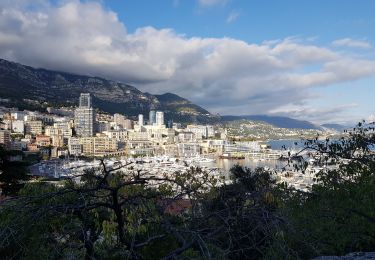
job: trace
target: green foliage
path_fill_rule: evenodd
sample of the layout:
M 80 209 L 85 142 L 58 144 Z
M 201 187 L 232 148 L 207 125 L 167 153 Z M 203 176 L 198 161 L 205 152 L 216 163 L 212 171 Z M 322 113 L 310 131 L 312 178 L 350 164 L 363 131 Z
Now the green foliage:
M 0 186 L 3 195 L 12 195 L 17 193 L 19 189 L 23 186 L 21 182 L 28 179 L 27 172 L 27 163 L 23 161 L 12 161 L 9 159 L 13 156 L 17 156 L 22 155 L 22 151 L 12 151 L 6 150 L 0 145 Z
M 360 125 L 348 133 L 348 137 L 333 141 L 328 140 L 322 141 L 317 139 L 305 141 L 306 148 L 316 159 L 318 164 L 326 165 L 333 160 L 338 167 L 327 168 L 317 174 L 317 183 L 313 186 L 312 191 L 307 193 L 288 189 L 283 190 L 284 203 L 282 211 L 288 221 L 281 240 L 279 235 L 275 237 L 275 242 L 271 248 L 269 256 L 283 258 L 290 257 L 308 259 L 315 256 L 324 255 L 343 255 L 351 252 L 362 251 L 373 251 L 375 247 L 375 168 L 374 152 L 369 149 L 375 144 L 374 128 L 370 125 Z
M 7 205 L 1 205 L 0 228 L 2 231 L 0 243 L 0 252 L 1 258 L 5 259 L 14 257 L 19 258 L 37 259 L 44 258 L 59 258 L 69 251 L 80 257 L 83 252 L 77 249 L 77 242 L 72 235 L 80 229 L 75 216 L 69 213 L 56 215 L 59 205 L 67 203 L 72 203 L 72 197 L 68 195 L 56 196 L 51 196 L 51 194 L 57 194 L 58 190 L 54 185 L 43 183 L 33 183 L 25 186 L 20 192 L 20 196 L 28 195 L 26 200 L 9 199 Z
M 253 259 L 260 258 L 266 253 L 270 240 L 271 236 L 278 228 L 281 219 L 278 215 L 277 208 L 278 203 L 275 197 L 276 193 L 276 189 L 275 181 L 271 173 L 260 169 L 253 171 L 236 165 L 231 170 L 233 178 L 233 183 L 229 185 L 225 185 L 213 191 L 212 198 L 204 202 L 206 214 L 206 224 L 213 229 L 222 230 L 207 240 L 221 250 L 217 257 L 234 259 L 248 258 L 250 255 Z

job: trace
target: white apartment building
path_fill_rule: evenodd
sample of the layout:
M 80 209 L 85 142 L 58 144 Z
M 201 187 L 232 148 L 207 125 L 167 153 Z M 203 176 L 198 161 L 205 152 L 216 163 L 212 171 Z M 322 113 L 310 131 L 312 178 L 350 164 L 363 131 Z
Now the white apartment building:
M 178 156 L 181 157 L 194 157 L 199 155 L 200 153 L 200 148 L 199 144 L 193 143 L 179 143 L 177 144 L 178 152 Z
M 128 134 L 128 140 L 133 141 L 140 141 L 147 140 L 148 142 L 149 138 L 149 134 L 146 132 L 129 131 Z
M 178 133 L 178 142 L 183 143 L 191 142 L 195 142 L 197 141 L 195 133 L 188 131 L 183 131 Z
M 187 130 L 192 132 L 196 134 L 196 138 L 199 139 L 213 137 L 215 136 L 215 134 L 213 126 L 209 125 L 187 125 Z
M 118 126 L 119 126 L 123 129 L 132 129 L 132 121 L 128 119 L 123 115 L 117 113 L 115 114 L 114 115 L 114 123 Z
M 16 120 L 12 121 L 12 132 L 17 133 L 24 134 L 25 130 L 25 125 L 23 120 Z
M 69 154 L 71 155 L 75 155 L 77 156 L 82 154 L 82 144 L 80 142 L 79 138 L 69 138 L 68 145 Z
M 26 113 L 21 111 L 16 111 L 18 112 L 13 112 L 11 113 L 11 117 L 15 120 L 19 120 L 24 121 L 25 119 Z
M 67 121 L 62 121 L 60 122 L 55 122 L 53 126 L 54 126 L 54 128 L 61 130 L 62 135 L 65 137 L 71 137 L 72 135 L 72 126 L 71 122 Z
M 104 134 L 110 138 L 114 139 L 118 141 L 123 141 L 127 140 L 128 135 L 128 131 L 126 130 L 111 130 L 107 131 L 104 131 L 103 134 Z
M 103 135 L 104 136 L 87 137 L 83 137 L 79 139 L 79 141 L 82 146 L 82 153 L 86 156 L 102 156 L 108 153 L 117 151 L 118 149 L 118 143 L 116 140 Z
M 229 144 L 227 140 L 217 139 L 215 140 L 204 140 L 201 145 L 202 147 L 202 152 L 205 153 L 222 153 L 224 150 L 225 145 Z

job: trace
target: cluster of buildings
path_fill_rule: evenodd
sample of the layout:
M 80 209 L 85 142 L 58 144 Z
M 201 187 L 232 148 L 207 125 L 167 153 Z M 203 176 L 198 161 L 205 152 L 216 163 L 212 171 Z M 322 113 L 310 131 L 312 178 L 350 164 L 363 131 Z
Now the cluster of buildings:
M 147 120 L 141 113 L 136 120 L 132 120 L 121 114 L 112 115 L 97 113 L 93 106 L 91 94 L 81 93 L 79 100 L 79 105 L 74 110 L 49 108 L 47 113 L 12 110 L 4 108 L 0 112 L 0 144 L 7 149 L 24 151 L 26 153 L 39 153 L 46 159 L 64 156 L 81 156 L 92 157 L 115 156 L 151 156 L 166 155 L 178 157 L 190 157 L 205 153 L 222 153 L 227 143 L 225 130 L 209 125 L 188 125 L 183 128 L 181 124 L 171 122 L 165 123 L 163 111 L 150 110 Z

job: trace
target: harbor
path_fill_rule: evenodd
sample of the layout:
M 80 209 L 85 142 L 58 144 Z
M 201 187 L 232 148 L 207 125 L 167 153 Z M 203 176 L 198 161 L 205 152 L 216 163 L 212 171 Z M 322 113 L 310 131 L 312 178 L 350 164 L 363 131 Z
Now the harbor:
M 314 181 L 315 175 L 324 168 L 310 164 L 304 173 L 295 170 L 291 167 L 285 161 L 279 160 L 272 156 L 263 156 L 258 153 L 251 153 L 243 159 L 212 158 L 200 156 L 185 158 L 180 158 L 165 156 L 131 158 L 115 158 L 105 159 L 103 162 L 107 170 L 117 168 L 121 171 L 135 172 L 139 171 L 148 176 L 172 176 L 179 172 L 185 172 L 192 168 L 199 168 L 213 176 L 219 176 L 224 183 L 231 183 L 231 175 L 230 171 L 233 166 L 238 165 L 253 170 L 258 168 L 262 168 L 273 173 L 274 177 L 279 182 L 285 182 L 293 186 L 298 189 L 305 190 L 310 189 Z M 58 181 L 70 178 L 75 179 L 88 170 L 102 171 L 102 161 L 97 159 L 92 160 L 62 159 L 55 159 L 57 160 L 42 161 L 29 167 L 31 175 L 45 178 L 51 180 Z

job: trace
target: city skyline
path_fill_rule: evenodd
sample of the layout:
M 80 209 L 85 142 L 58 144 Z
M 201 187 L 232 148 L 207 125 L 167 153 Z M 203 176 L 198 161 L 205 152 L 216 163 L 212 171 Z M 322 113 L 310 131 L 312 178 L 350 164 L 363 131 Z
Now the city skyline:
M 372 102 L 375 67 L 372 29 L 375 22 L 371 16 L 375 6 L 372 1 L 363 1 L 360 5 L 353 2 L 332 1 L 328 3 L 321 1 L 309 2 L 293 1 L 261 3 L 230 0 L 170 1 L 147 2 L 143 1 L 50 1 L 44 0 L 32 1 L 19 0 L 0 2 L 0 57 L 34 66 L 105 77 L 133 84 L 141 90 L 156 93 L 172 92 L 189 99 L 213 113 L 228 114 L 258 114 L 281 115 L 318 122 L 353 122 L 374 117 L 375 109 Z

